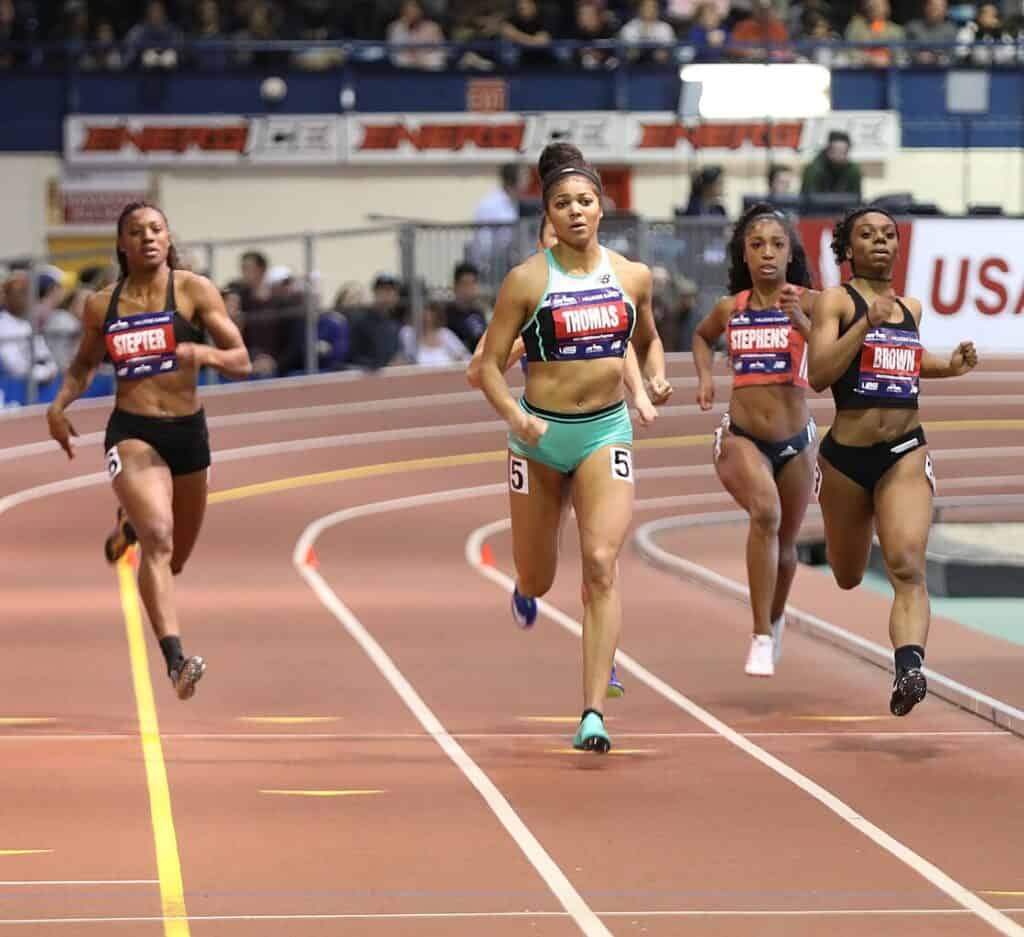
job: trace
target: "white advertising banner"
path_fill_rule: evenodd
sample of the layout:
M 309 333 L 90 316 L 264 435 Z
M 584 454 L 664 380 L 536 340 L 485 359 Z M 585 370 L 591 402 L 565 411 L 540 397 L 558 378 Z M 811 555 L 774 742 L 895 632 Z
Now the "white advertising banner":
M 191 117 L 183 116 L 134 116 L 126 117 L 71 115 L 64 122 L 64 160 L 70 166 L 109 166 L 137 167 L 160 165 L 331 164 L 341 162 L 343 155 L 341 119 L 335 115 L 298 115 L 250 117 L 228 116 Z

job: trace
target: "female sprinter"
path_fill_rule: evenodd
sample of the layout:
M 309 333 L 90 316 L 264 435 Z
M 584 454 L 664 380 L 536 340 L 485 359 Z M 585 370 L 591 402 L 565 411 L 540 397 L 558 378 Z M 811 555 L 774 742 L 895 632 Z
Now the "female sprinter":
M 517 582 L 512 599 L 513 614 L 522 625 L 530 625 L 537 615 L 536 598 L 547 592 L 556 574 L 559 522 L 571 487 L 582 549 L 584 617 L 583 650 L 583 714 L 573 744 L 579 749 L 606 753 L 611 744 L 603 723 L 602 707 L 621 628 L 621 603 L 616 576 L 617 559 L 631 519 L 633 498 L 632 429 L 623 395 L 623 360 L 632 337 L 655 395 L 667 394 L 663 353 L 651 311 L 650 270 L 608 252 L 598 243 L 602 191 L 599 176 L 574 145 L 548 144 L 539 161 L 544 206 L 559 244 L 513 269 L 502 284 L 482 354 L 480 376 L 483 393 L 509 425 L 509 488 Z M 529 363 L 525 396 L 516 402 L 502 376 L 516 335 L 523 337 Z
M 854 209 L 835 226 L 832 247 L 838 264 L 850 263 L 852 277 L 845 285 L 824 290 L 815 304 L 810 342 L 809 381 L 816 390 L 832 388 L 836 409 L 834 424 L 821 442 L 819 458 L 819 499 L 825 526 L 828 560 L 841 589 L 854 589 L 863 577 L 876 525 L 887 575 L 895 593 L 888 626 L 894 651 L 895 677 L 890 703 L 892 715 L 903 716 L 924 699 L 928 685 L 922 672 L 930 613 L 925 577 L 925 554 L 931 519 L 935 480 L 918 411 L 919 378 L 957 377 L 971 370 L 979 361 L 973 342 L 963 341 L 946 361 L 925 351 L 918 336 L 922 309 L 919 299 L 895 297 L 891 280 L 899 249 L 897 222 L 885 210 L 868 206 Z
M 75 456 L 71 438 L 77 434 L 65 414 L 66 408 L 86 391 L 106 351 L 111 356 L 117 378 L 115 407 L 107 425 L 105 444 L 108 471 L 119 503 L 117 532 L 107 541 L 107 558 L 114 562 L 137 537 L 142 549 L 138 580 L 141 596 L 163 653 L 171 680 L 179 699 L 190 699 L 206 667 L 201 656 L 183 656 L 172 577 L 181 572 L 196 542 L 205 510 L 210 453 L 205 418 L 197 393 L 198 369 L 209 366 L 232 378 L 248 376 L 252 366 L 238 330 L 227 315 L 218 289 L 206 278 L 177 269 L 177 256 L 163 211 L 145 202 L 127 204 L 117 221 L 117 247 L 120 281 L 89 298 L 85 307 L 81 345 L 47 414 L 50 433 L 71 459 Z M 207 332 L 217 347 L 203 344 Z
M 700 324 L 694 335 L 693 354 L 699 378 L 697 401 L 703 411 L 713 406 L 712 347 L 724 331 L 734 383 L 730 406 L 714 436 L 713 461 L 722 484 L 751 517 L 745 550 L 754 632 L 744 670 L 751 676 L 771 677 L 781 652 L 784 610 L 797 565 L 796 539 L 813 489 L 816 428 L 806 402 L 807 374 L 806 345 L 814 296 L 803 248 L 789 221 L 768 204 L 753 205 L 737 222 L 729 246 L 729 290 L 733 295 L 724 297 Z
M 625 385 L 632 395 L 642 426 L 650 426 L 657 417 L 657 411 L 652 403 L 640 370 L 634 349 L 631 344 L 627 349 L 623 375 Z M 481 388 L 480 372 L 486 334 L 486 330 L 479 341 L 466 371 L 467 381 L 472 388 Z M 557 245 L 558 240 L 548 216 L 543 214 L 539 230 L 537 245 L 538 251 L 543 252 Z M 518 361 L 522 361 L 524 374 L 527 368 L 525 345 L 522 336 L 517 336 L 512 345 L 505 367 L 506 372 Z M 610 699 L 624 696 L 625 688 L 618 676 L 613 662 L 606 694 Z M 516 620 L 524 627 L 531 628 L 536 615 L 524 618 L 517 615 Z M 663 402 L 671 395 L 672 387 L 666 383 L 658 402 Z M 613 252 L 609 252 L 611 256 L 619 256 Z

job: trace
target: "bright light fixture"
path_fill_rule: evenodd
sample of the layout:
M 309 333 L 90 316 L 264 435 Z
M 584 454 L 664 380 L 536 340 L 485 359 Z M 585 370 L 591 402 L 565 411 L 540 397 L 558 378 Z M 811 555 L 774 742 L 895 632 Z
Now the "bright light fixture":
M 685 116 L 718 119 L 744 120 L 761 119 L 779 120 L 822 116 L 831 110 L 829 68 L 814 64 L 692 64 L 681 67 L 680 74 L 684 86 L 681 98 L 687 104 Z

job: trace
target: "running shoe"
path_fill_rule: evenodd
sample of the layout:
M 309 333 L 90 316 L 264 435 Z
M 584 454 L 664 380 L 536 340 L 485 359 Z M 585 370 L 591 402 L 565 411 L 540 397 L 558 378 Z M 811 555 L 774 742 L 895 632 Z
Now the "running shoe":
M 762 677 L 770 677 L 774 675 L 774 641 L 770 635 L 753 634 L 752 640 L 745 666 L 745 671 L 748 675 Z
M 779 616 L 776 620 L 772 622 L 773 656 L 773 662 L 776 666 L 781 659 L 783 647 L 783 641 L 786 623 L 784 614 Z
M 907 715 L 913 708 L 925 698 L 927 691 L 927 682 L 923 673 L 917 667 L 898 672 L 894 681 L 890 705 L 890 710 L 893 715 L 898 717 Z
M 137 543 L 137 536 L 134 528 L 128 520 L 123 507 L 118 507 L 115 531 L 106 538 L 104 549 L 105 556 L 108 562 L 112 564 L 117 562 L 130 546 Z
M 184 658 L 178 668 L 171 671 L 170 678 L 179 699 L 184 700 L 190 699 L 194 695 L 196 685 L 205 672 L 206 664 L 203 658 L 198 656 Z
M 603 718 L 595 712 L 588 712 L 582 719 L 573 740 L 573 747 L 578 750 L 596 752 L 602 754 L 607 753 L 611 748 L 611 741 L 604 727 Z
M 620 698 L 624 696 L 625 690 L 624 686 L 618 678 L 615 665 L 613 664 L 606 692 L 606 698 Z
M 513 618 L 519 627 L 525 629 L 532 627 L 537 617 L 538 607 L 536 598 L 520 595 L 517 585 L 512 593 L 511 606 Z

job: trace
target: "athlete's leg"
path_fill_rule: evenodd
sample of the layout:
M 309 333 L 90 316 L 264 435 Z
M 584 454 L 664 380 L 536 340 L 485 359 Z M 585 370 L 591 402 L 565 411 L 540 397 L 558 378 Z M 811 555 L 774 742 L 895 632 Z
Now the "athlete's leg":
M 715 468 L 724 487 L 750 516 L 746 548 L 746 560 L 754 634 L 771 635 L 771 614 L 779 564 L 778 541 L 782 512 L 779 495 L 769 461 L 751 440 L 725 432 L 720 439 L 716 436 Z
M 180 634 L 175 602 L 171 565 L 173 546 L 174 522 L 172 507 L 173 485 L 170 469 L 152 447 L 138 439 L 127 439 L 118 443 L 116 448 L 120 461 L 120 470 L 112 481 L 114 490 L 136 533 L 142 551 L 138 577 L 139 591 L 153 629 L 159 639 Z
M 208 472 L 206 468 L 198 471 L 173 477 L 173 549 L 170 566 L 173 576 L 181 573 L 193 550 L 201 528 L 205 512 L 207 500 Z
M 872 539 L 874 518 L 874 503 L 870 493 L 831 465 L 825 458 L 819 456 L 818 463 L 822 476 L 818 497 L 825 529 L 827 557 L 837 583 L 841 589 L 854 589 L 861 581 L 868 561 Z
M 555 469 L 538 461 L 529 459 L 509 452 L 509 495 L 514 559 L 517 575 L 517 588 L 522 595 L 536 598 L 545 594 L 552 587 L 557 567 L 560 523 L 570 480 Z
M 583 687 L 584 707 L 601 713 L 614 657 L 621 631 L 621 598 L 617 578 L 617 559 L 632 519 L 634 492 L 631 448 L 616 444 L 601 448 L 590 454 L 576 470 L 572 492 L 581 546 L 584 605 L 583 628 Z
M 783 615 L 797 565 L 797 538 L 813 489 L 816 447 L 812 444 L 788 462 L 779 472 L 776 481 L 781 507 L 781 516 L 778 540 L 778 564 L 774 596 L 771 602 L 771 621 L 776 621 Z
M 890 634 L 894 648 L 908 645 L 925 646 L 929 627 L 930 611 L 925 572 L 926 566 L 926 549 L 932 517 L 932 490 L 925 472 L 926 450 L 920 449 L 903 457 L 888 470 L 876 486 L 875 505 L 879 537 L 887 574 L 895 592 L 890 619 Z

